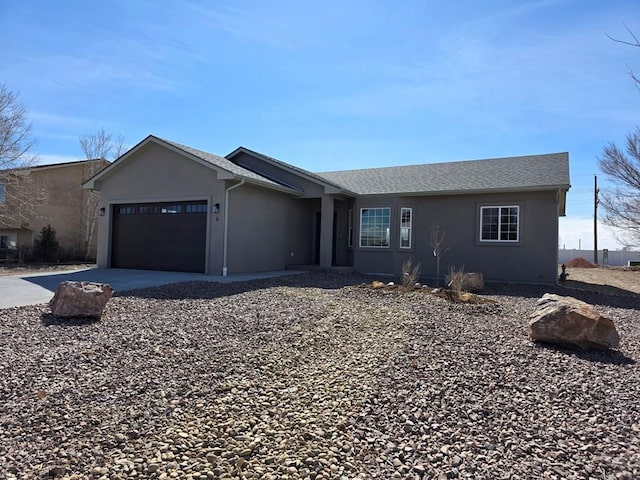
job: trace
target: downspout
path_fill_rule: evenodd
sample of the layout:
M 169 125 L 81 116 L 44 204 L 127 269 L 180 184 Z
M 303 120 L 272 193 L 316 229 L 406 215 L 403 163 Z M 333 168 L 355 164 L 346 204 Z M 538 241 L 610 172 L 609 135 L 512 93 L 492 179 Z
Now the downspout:
M 241 182 L 230 187 L 225 190 L 224 215 L 224 222 L 223 255 L 223 276 L 227 276 L 228 267 L 227 263 L 228 251 L 227 244 L 228 246 L 228 232 L 229 192 L 234 189 L 240 187 L 245 183 L 245 179 L 242 179 Z

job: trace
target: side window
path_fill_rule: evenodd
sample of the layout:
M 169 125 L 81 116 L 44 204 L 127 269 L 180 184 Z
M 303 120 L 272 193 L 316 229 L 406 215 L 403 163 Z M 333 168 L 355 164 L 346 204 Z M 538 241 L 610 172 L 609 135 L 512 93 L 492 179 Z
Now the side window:
M 480 238 L 481 241 L 499 242 L 515 242 L 519 241 L 519 206 L 487 206 L 480 209 L 480 223 L 481 227 Z
M 400 248 L 411 248 L 412 226 L 412 208 L 402 207 L 400 215 Z

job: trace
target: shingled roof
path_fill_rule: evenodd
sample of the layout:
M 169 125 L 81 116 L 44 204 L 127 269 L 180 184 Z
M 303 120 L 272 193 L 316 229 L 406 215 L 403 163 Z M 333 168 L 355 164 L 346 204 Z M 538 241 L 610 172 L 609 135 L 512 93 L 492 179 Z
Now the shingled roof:
M 224 157 L 213 154 L 203 151 L 162 138 L 155 137 L 164 142 L 199 158 L 200 159 L 229 172 L 239 177 L 265 184 L 280 187 L 285 187 L 289 189 L 293 189 L 292 187 L 283 185 L 235 163 Z
M 554 189 L 568 189 L 570 185 L 568 152 L 550 154 L 453 162 L 328 172 L 317 173 L 322 177 L 360 195 L 410 194 L 448 194 L 499 191 Z
M 240 146 L 232 152 L 225 156 L 226 158 L 231 159 L 239 153 L 245 153 L 262 159 L 272 164 L 280 167 L 293 173 L 306 178 L 311 181 L 332 187 L 338 190 L 346 190 L 343 186 L 336 184 L 321 176 L 315 173 L 285 162 L 276 158 L 266 155 L 243 146 Z M 354 194 L 354 192 L 347 191 L 343 192 L 349 194 Z

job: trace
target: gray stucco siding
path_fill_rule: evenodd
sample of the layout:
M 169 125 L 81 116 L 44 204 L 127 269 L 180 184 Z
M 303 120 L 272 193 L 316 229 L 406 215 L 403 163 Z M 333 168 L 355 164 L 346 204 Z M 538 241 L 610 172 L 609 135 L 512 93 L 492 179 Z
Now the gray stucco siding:
M 156 144 L 149 144 L 133 157 L 129 158 L 124 169 L 116 168 L 100 181 L 100 206 L 105 208 L 105 216 L 98 217 L 99 228 L 97 264 L 102 267 L 111 267 L 112 208 L 115 204 L 199 200 L 207 200 L 209 206 L 219 202 L 221 206 L 219 215 L 212 214 L 209 207 L 207 223 L 207 272 L 216 274 L 220 273 L 222 269 L 223 209 L 225 182 L 217 179 L 216 172 L 212 169 L 187 159 L 182 155 Z
M 290 264 L 311 264 L 314 203 L 286 194 L 249 185 L 245 185 L 230 192 L 229 197 L 228 268 L 229 273 L 283 270 Z
M 379 273 L 400 274 L 403 261 L 411 256 L 422 263 L 424 277 L 436 277 L 436 260 L 429 240 L 430 232 L 438 221 L 441 229 L 446 235 L 446 251 L 441 255 L 440 272 L 441 277 L 452 268 L 481 272 L 488 281 L 522 281 L 553 284 L 556 280 L 557 260 L 558 210 L 556 191 L 502 194 L 410 197 L 362 198 L 357 200 L 357 214 L 354 248 L 354 267 L 362 273 Z M 513 206 L 519 206 L 519 237 L 517 242 L 480 242 L 480 210 L 482 206 Z M 391 207 L 390 244 L 389 248 L 359 248 L 360 208 L 387 207 Z M 400 209 L 404 206 L 412 208 L 412 249 L 400 249 Z

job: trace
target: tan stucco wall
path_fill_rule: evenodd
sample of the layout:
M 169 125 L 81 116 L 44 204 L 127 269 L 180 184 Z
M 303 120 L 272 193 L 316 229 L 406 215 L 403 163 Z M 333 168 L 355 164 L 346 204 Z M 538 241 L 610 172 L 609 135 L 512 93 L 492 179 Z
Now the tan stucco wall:
M 209 254 L 206 267 L 207 273 L 218 274 L 222 272 L 222 243 L 223 235 L 225 182 L 218 179 L 215 171 L 162 146 L 152 143 L 145 146 L 120 165 L 115 165 L 111 172 L 100 182 L 100 207 L 105 207 L 105 216 L 99 217 L 98 266 L 109 267 L 111 250 L 111 224 L 113 204 L 171 201 L 208 200 L 210 205 L 218 202 L 221 206 L 219 215 L 212 214 L 210 207 L 207 221 Z

